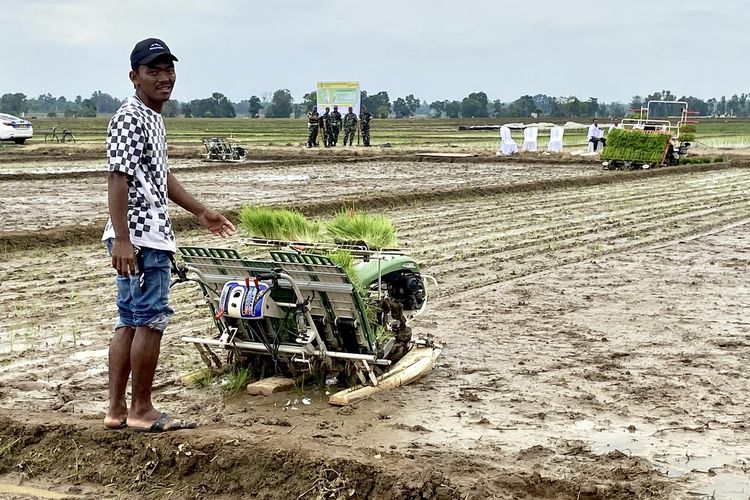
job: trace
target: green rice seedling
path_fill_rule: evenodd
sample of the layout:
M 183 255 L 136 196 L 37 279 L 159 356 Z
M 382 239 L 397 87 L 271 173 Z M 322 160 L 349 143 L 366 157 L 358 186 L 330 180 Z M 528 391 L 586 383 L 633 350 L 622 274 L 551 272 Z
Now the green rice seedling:
M 696 134 L 697 132 L 697 125 L 691 124 L 687 124 L 689 125 L 684 125 L 680 127 L 680 131 L 681 133 L 690 134 Z
M 363 243 L 374 249 L 384 248 L 396 245 L 396 231 L 392 222 L 387 216 L 362 213 L 355 213 L 351 210 L 339 212 L 331 221 L 326 223 L 326 232 L 337 241 L 344 243 Z
M 355 260 L 351 252 L 343 249 L 338 249 L 328 252 L 326 255 L 332 262 L 343 270 L 349 279 L 355 291 L 363 301 L 366 315 L 371 321 L 375 321 L 377 312 L 374 306 L 369 299 L 367 290 L 357 274 L 355 268 Z
M 72 329 L 73 346 L 75 350 L 76 349 L 78 345 L 78 338 L 80 334 L 80 324 L 76 321 Z
M 391 338 L 395 337 L 395 333 L 387 329 L 380 325 L 376 326 L 375 336 L 377 341 L 377 345 L 381 346 Z
M 36 346 L 34 339 L 33 330 L 30 328 L 24 328 L 23 333 L 25 344 L 27 349 L 35 350 Z
M 704 164 L 711 163 L 712 159 L 708 157 L 693 157 L 689 158 L 684 158 L 680 160 L 680 164 Z
M 691 124 L 683 125 L 680 129 L 678 141 L 683 142 L 694 142 L 696 138 L 697 130 L 697 125 Z
M 227 377 L 227 383 L 221 387 L 222 389 L 228 397 L 232 397 L 245 390 L 251 377 L 251 369 L 247 367 L 242 367 L 238 368 L 236 367 Z
M 662 161 L 671 136 L 667 134 L 653 133 L 648 133 L 632 130 L 615 129 L 608 135 L 607 144 L 601 155 L 602 159 L 609 160 L 641 161 L 651 163 L 657 163 Z
M 205 368 L 199 377 L 195 379 L 195 385 L 201 388 L 209 387 L 214 383 L 215 377 L 213 371 Z
M 343 270 L 349 279 L 358 295 L 363 299 L 367 299 L 367 291 L 364 285 L 360 280 L 355 269 L 355 259 L 350 251 L 343 249 L 337 249 L 328 252 L 326 255 L 332 262 Z M 366 304 L 366 310 L 368 307 Z
M 372 322 L 376 321 L 377 315 L 380 310 L 380 305 L 375 303 L 369 298 L 368 290 L 359 278 L 355 268 L 355 260 L 351 252 L 343 249 L 336 249 L 338 250 L 329 251 L 326 255 L 332 262 L 343 270 L 352 284 L 354 291 L 362 301 L 365 311 L 365 316 Z M 372 248 L 374 248 L 373 244 L 367 243 Z M 395 244 L 395 235 L 393 241 Z
M 354 258 L 351 252 L 344 249 L 338 249 L 328 252 L 326 255 L 333 263 L 342 269 L 353 283 L 358 279 L 354 268 L 355 262 Z
M 0 450 L 0 457 L 5 458 L 3 459 L 8 459 L 12 458 L 13 454 L 13 448 L 15 444 L 19 442 L 23 438 L 18 438 L 13 441 L 4 445 Z
M 678 139 L 679 142 L 694 142 L 696 138 L 695 134 L 693 134 L 681 133 Z
M 279 240 L 298 241 L 317 241 L 320 231 L 320 223 L 307 220 L 300 212 L 292 210 L 250 206 L 244 206 L 239 213 L 239 220 L 241 225 L 250 236 Z
M 292 380 L 293 388 L 293 389 L 297 395 L 301 397 L 304 396 L 305 392 L 305 381 L 306 377 L 302 376 L 297 379 Z
M 325 392 L 327 389 L 327 374 L 323 371 L 315 370 L 312 374 L 314 378 L 314 384 L 317 389 Z

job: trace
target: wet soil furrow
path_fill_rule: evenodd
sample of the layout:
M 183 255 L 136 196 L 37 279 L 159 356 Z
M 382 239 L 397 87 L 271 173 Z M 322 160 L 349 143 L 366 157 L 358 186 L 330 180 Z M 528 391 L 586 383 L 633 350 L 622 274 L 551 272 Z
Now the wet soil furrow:
M 474 222 L 476 217 L 464 215 L 468 206 L 480 206 L 483 214 L 495 214 L 502 209 L 505 213 L 532 210 L 541 212 L 554 211 L 563 206 L 568 209 L 598 203 L 600 199 L 597 194 L 593 196 L 590 189 L 570 190 L 569 197 L 561 198 L 558 192 L 542 191 L 532 196 L 509 196 L 505 198 L 490 197 L 478 200 L 453 203 L 445 207 L 438 205 L 426 205 L 420 208 L 419 214 L 401 216 L 400 220 L 404 227 L 411 228 L 414 222 L 423 219 L 426 215 L 439 213 L 442 220 L 450 222 L 452 228 L 467 221 Z M 700 179 L 700 174 L 695 176 L 691 175 L 680 176 L 665 182 L 647 180 L 642 182 L 625 183 L 609 188 L 607 200 L 611 203 L 618 201 L 624 201 L 640 199 L 658 199 L 663 196 L 691 193 L 695 191 L 695 186 L 689 186 L 682 189 L 675 189 L 675 185 L 692 183 L 694 179 Z M 750 175 L 747 171 L 736 170 L 718 178 L 713 182 L 721 182 L 747 179 Z M 663 190 L 654 191 L 655 185 L 663 184 Z M 422 234 L 417 230 L 412 234 Z M 644 195 L 643 190 L 650 191 Z
M 527 211 L 532 211 L 536 215 L 566 216 L 570 211 L 601 204 L 603 200 L 599 188 L 585 188 L 570 192 L 568 197 L 563 197 L 557 192 L 543 192 L 533 197 L 523 196 L 492 197 L 449 204 L 445 207 L 439 206 L 424 206 L 418 216 L 407 216 L 400 219 L 400 227 L 408 228 L 408 236 L 414 240 L 419 235 L 432 232 L 431 228 L 421 224 L 413 229 L 415 223 L 429 214 L 440 213 L 440 218 L 435 218 L 434 223 L 446 226 L 452 230 L 461 227 L 472 226 L 478 219 L 485 221 L 491 218 L 510 218 L 510 214 Z M 713 190 L 716 186 L 708 186 L 698 189 L 693 186 L 688 186 L 682 189 L 675 189 L 675 185 L 687 185 L 692 183 L 693 176 L 682 176 L 663 183 L 641 182 L 624 184 L 620 187 L 608 189 L 606 203 L 610 205 L 619 204 L 628 204 L 641 200 L 660 200 L 665 197 L 673 198 Z M 750 173 L 736 171 L 735 175 L 723 176 L 717 182 L 726 187 L 738 188 L 750 182 Z M 564 212 L 558 209 L 565 207 Z
M 516 183 L 500 180 L 476 186 L 474 176 L 466 177 L 456 185 L 440 184 L 415 193 L 411 184 L 405 191 L 401 184 L 377 191 L 371 186 L 356 185 L 355 194 L 330 190 L 328 185 L 319 189 L 303 184 L 283 196 L 273 197 L 273 190 L 265 194 L 248 189 L 243 196 L 233 196 L 231 190 L 219 199 L 219 205 L 230 218 L 236 219 L 239 203 L 243 200 L 253 203 L 263 203 L 263 196 L 272 196 L 278 206 L 292 206 L 309 215 L 327 215 L 346 206 L 383 211 L 398 206 L 407 210 L 415 204 L 442 203 L 452 200 L 481 197 L 508 193 L 529 193 L 562 188 L 607 185 L 684 173 L 744 168 L 744 164 L 730 164 L 699 165 L 688 168 L 669 168 L 646 171 L 628 172 L 589 173 L 584 176 L 570 177 L 544 178 L 545 172 L 541 169 L 534 175 L 541 176 L 541 180 Z M 106 212 L 106 197 L 104 192 L 87 192 L 83 199 L 71 192 L 72 199 L 60 199 L 69 186 L 57 185 L 23 191 L 23 185 L 12 191 L 22 193 L 20 200 L 12 203 L 5 199 L 0 202 L 0 208 L 10 216 L 5 219 L 10 226 L 0 233 L 0 249 L 8 252 L 96 241 L 104 223 L 103 217 Z M 197 227 L 194 218 L 178 212 L 172 215 L 175 228 L 183 230 Z M 216 179 L 212 179 L 205 189 L 216 192 Z M 231 178 L 221 181 L 227 186 L 233 186 Z M 309 195 L 312 190 L 320 195 Z M 35 217 L 29 220 L 29 213 Z M 77 224 L 70 224 L 71 218 Z M 14 211 L 19 215 L 13 218 Z
M 573 238 L 614 228 L 626 227 L 651 221 L 657 221 L 670 214 L 683 212 L 688 207 L 699 209 L 707 206 L 716 207 L 731 203 L 746 201 L 746 193 L 741 193 L 730 196 L 725 193 L 718 193 L 713 196 L 689 198 L 639 209 L 607 211 L 600 205 L 596 215 L 577 214 L 572 211 L 555 223 L 545 225 L 546 219 L 539 220 L 535 217 L 524 217 L 525 214 L 514 214 L 512 220 L 523 220 L 519 223 L 507 226 L 479 225 L 486 230 L 478 229 L 460 231 L 445 231 L 437 244 L 430 242 L 430 250 L 424 257 L 433 266 L 456 260 L 456 256 L 467 259 L 484 255 L 488 253 L 505 252 L 518 249 L 532 244 L 537 246 Z M 457 234 L 462 234 L 460 240 Z

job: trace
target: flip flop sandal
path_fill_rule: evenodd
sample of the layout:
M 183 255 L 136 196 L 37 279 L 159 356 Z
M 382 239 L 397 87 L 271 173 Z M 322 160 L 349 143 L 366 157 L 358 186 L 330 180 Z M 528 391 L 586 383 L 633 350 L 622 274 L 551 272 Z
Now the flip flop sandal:
M 155 433 L 170 432 L 185 429 L 193 429 L 197 427 L 197 422 L 184 422 L 186 421 L 172 419 L 167 413 L 162 413 L 153 423 L 149 429 L 132 427 L 130 428 L 136 432 Z M 169 428 L 165 428 L 166 423 L 171 423 Z

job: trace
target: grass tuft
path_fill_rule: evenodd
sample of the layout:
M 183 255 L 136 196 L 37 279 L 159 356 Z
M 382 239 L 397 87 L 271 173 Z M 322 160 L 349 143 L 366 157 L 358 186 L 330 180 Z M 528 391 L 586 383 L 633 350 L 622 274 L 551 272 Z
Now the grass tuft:
M 227 374 L 226 383 L 222 387 L 222 389 L 228 397 L 232 397 L 240 393 L 245 390 L 251 377 L 251 369 L 248 367 L 243 367 L 239 368 L 235 368 L 228 376 Z
M 197 387 L 204 388 L 210 387 L 215 381 L 215 375 L 211 369 L 205 369 L 200 375 L 199 377 L 195 379 L 194 383 Z
M 316 241 L 320 232 L 320 223 L 307 220 L 303 215 L 296 211 L 284 209 L 276 209 L 252 206 L 245 206 L 240 210 L 239 217 L 240 224 L 250 236 L 270 239 L 296 241 Z

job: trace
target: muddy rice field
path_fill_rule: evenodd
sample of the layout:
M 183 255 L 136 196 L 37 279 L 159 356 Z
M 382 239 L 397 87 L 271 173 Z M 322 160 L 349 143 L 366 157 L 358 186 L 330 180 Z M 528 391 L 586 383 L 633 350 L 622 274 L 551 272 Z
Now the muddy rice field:
M 0 498 L 128 498 L 407 499 L 750 499 L 749 402 L 750 322 L 744 313 L 750 305 L 750 164 L 740 162 L 627 173 L 602 171 L 596 163 L 534 164 L 382 160 L 352 162 L 274 162 L 237 166 L 208 166 L 186 160 L 174 165 L 182 184 L 204 201 L 233 215 L 243 203 L 298 207 L 325 218 L 343 205 L 385 213 L 394 220 L 401 242 L 439 282 L 425 314 L 414 321 L 415 331 L 439 338 L 446 345 L 435 370 L 422 380 L 349 407 L 331 407 L 323 390 L 308 386 L 270 397 L 227 394 L 220 380 L 202 387 L 180 385 L 179 376 L 202 366 L 196 350 L 180 341 L 180 335 L 211 335 L 212 324 L 197 287 L 186 284 L 174 288 L 171 301 L 177 313 L 164 338 L 154 398 L 158 408 L 200 422 L 199 429 L 159 435 L 104 430 L 101 425 L 107 398 L 107 347 L 114 319 L 114 272 L 98 239 L 106 219 L 106 178 L 93 162 L 72 165 L 58 159 L 14 170 L 5 164 L 0 172 L 0 308 Z M 250 254 L 239 236 L 222 242 L 186 224 L 178 234 L 179 243 L 230 247 Z

